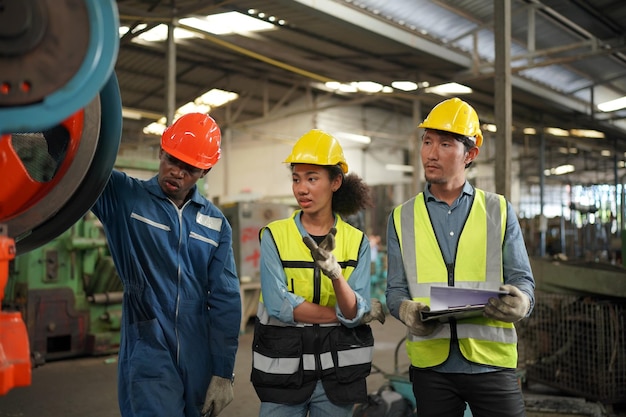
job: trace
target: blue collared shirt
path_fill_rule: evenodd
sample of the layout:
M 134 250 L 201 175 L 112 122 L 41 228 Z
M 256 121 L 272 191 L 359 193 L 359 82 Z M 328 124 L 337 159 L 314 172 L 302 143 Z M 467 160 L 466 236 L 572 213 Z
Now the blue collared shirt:
M 474 192 L 474 188 L 466 181 L 460 196 L 450 205 L 434 197 L 427 185 L 424 191 L 425 200 L 430 216 L 433 228 L 441 249 L 444 260 L 448 265 L 455 262 L 458 239 L 472 204 Z M 534 279 L 521 229 L 517 217 L 511 204 L 507 201 L 507 223 L 503 245 L 503 267 L 504 283 L 514 285 L 529 296 L 530 304 L 529 315 L 534 305 Z M 392 213 L 389 217 L 387 231 L 387 242 L 388 264 L 386 299 L 388 308 L 393 316 L 399 319 L 399 307 L 402 301 L 411 299 Z M 495 368 L 471 363 L 463 357 L 458 347 L 458 343 L 453 343 L 449 358 L 442 364 L 432 369 L 443 372 L 476 373 L 494 370 Z

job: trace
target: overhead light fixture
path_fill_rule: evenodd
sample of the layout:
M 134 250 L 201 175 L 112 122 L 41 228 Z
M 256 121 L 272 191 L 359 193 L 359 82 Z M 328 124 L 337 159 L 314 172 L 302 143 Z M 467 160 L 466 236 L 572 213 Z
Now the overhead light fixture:
M 483 126 L 483 130 L 486 131 L 494 133 L 497 132 L 497 128 L 495 124 L 484 124 Z
M 272 23 L 241 13 L 234 11 L 216 14 L 199 17 L 192 17 L 180 19 L 180 23 L 200 30 L 218 35 L 246 32 L 254 32 L 272 30 L 277 28 Z M 258 17 L 265 17 L 259 13 Z
M 620 98 L 605 102 L 601 103 L 597 105 L 598 109 L 604 112 L 610 112 L 626 108 L 626 96 Z
M 218 89 L 212 89 L 201 95 L 192 101 L 186 103 L 176 110 L 174 116 L 174 121 L 184 114 L 193 113 L 198 113 L 209 114 L 212 109 L 216 108 L 236 99 L 240 96 L 236 93 Z M 157 121 L 145 127 L 142 131 L 146 134 L 161 135 L 165 128 L 166 120 L 164 116 Z
M 549 169 L 544 170 L 544 174 L 545 176 L 556 175 L 562 175 L 570 173 L 575 171 L 575 167 L 574 166 L 570 164 L 566 164 L 566 165 L 557 166 L 557 167 Z
M 537 133 L 535 128 L 530 128 L 528 127 L 523 129 L 523 133 L 526 135 L 536 135 L 536 133 Z
M 160 24 L 147 31 L 140 34 L 135 38 L 133 40 L 139 39 L 148 42 L 161 42 L 165 41 L 168 37 L 168 26 L 164 24 Z M 181 28 L 174 28 L 174 37 L 176 40 L 193 38 L 198 36 L 194 33 Z
M 206 32 L 218 35 L 264 31 L 276 29 L 274 24 L 251 16 L 234 11 L 203 16 L 183 18 L 178 21 L 182 24 Z M 164 24 L 159 24 L 153 28 L 137 36 L 137 38 L 147 42 L 161 42 L 166 40 L 168 36 L 168 26 Z M 185 39 L 200 36 L 192 32 L 179 27 L 174 27 L 174 36 L 176 40 Z M 120 37 L 128 31 L 128 27 L 119 27 Z M 144 23 L 143 27 L 136 27 L 135 31 L 141 30 L 146 27 Z
M 612 153 L 611 152 L 610 150 L 602 150 L 601 152 L 601 156 L 608 157 L 610 157 Z
M 596 131 L 597 130 L 581 129 L 572 129 L 568 132 L 573 136 L 589 138 L 598 138 L 602 139 L 606 137 L 605 136 L 604 132 Z
M 384 168 L 390 171 L 396 171 L 408 173 L 412 173 L 414 171 L 414 167 L 410 165 L 392 164 L 386 164 Z
M 370 144 L 371 142 L 371 137 L 369 136 L 344 132 L 340 132 L 335 134 L 335 136 L 339 139 L 343 139 L 348 140 L 354 142 L 365 144 Z
M 161 136 L 166 128 L 165 123 L 165 118 L 162 118 L 162 119 L 156 122 L 151 123 L 143 128 L 143 133 L 146 134 L 150 135 Z
M 431 87 L 427 87 L 424 91 L 428 93 L 432 93 L 444 96 L 456 95 L 461 94 L 469 94 L 474 91 L 469 87 L 459 84 L 455 82 L 451 82 Z
M 353 83 L 357 89 L 358 90 L 363 92 L 372 93 L 376 93 L 382 91 L 383 87 L 383 85 L 379 83 L 371 81 L 360 81 Z
M 556 136 L 568 137 L 570 135 L 569 131 L 562 129 L 558 128 L 548 127 L 549 128 L 545 128 L 545 132 L 551 135 Z
M 418 84 L 414 82 L 410 81 L 393 81 L 391 84 L 392 87 L 399 90 L 406 91 L 413 91 L 418 89 Z

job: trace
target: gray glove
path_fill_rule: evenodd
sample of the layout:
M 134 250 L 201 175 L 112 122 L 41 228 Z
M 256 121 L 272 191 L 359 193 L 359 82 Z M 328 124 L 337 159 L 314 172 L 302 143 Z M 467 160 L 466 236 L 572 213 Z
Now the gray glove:
M 378 320 L 382 324 L 384 324 L 386 318 L 382 303 L 376 298 L 371 298 L 371 307 L 370 311 L 364 314 L 359 324 L 368 324 L 374 320 Z
M 303 241 L 310 250 L 313 258 L 316 264 L 326 276 L 333 280 L 338 279 L 342 276 L 342 272 L 341 267 L 332 253 L 335 247 L 335 240 L 334 238 L 337 231 L 336 228 L 331 228 L 330 232 L 326 236 L 319 246 L 315 242 L 310 236 L 304 236 Z
M 416 336 L 427 336 L 433 333 L 439 324 L 436 320 L 422 322 L 420 315 L 420 311 L 428 311 L 430 310 L 429 306 L 410 300 L 403 300 L 399 308 L 399 319 L 408 327 L 409 332 Z
M 528 296 L 516 287 L 512 285 L 502 285 L 499 290 L 508 291 L 509 295 L 504 295 L 497 298 L 490 298 L 488 304 L 485 305 L 484 315 L 489 318 L 506 322 L 516 322 L 522 319 L 528 314 L 530 307 L 530 301 Z
M 233 381 L 229 378 L 225 378 L 214 375 L 211 380 L 207 391 L 204 404 L 202 410 L 202 415 L 208 417 L 215 417 L 234 399 L 233 386 Z

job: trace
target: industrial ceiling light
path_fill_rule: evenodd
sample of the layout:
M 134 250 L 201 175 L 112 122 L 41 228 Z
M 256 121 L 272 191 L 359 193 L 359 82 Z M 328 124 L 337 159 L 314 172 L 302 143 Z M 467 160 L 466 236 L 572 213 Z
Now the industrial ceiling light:
M 339 132 L 335 134 L 336 138 L 341 139 L 343 139 L 363 144 L 370 144 L 371 142 L 371 137 L 369 136 L 351 133 L 345 132 Z
M 223 35 L 237 33 L 254 32 L 272 30 L 277 28 L 274 24 L 251 16 L 234 11 L 230 12 L 209 15 L 205 16 L 191 17 L 180 19 L 180 23 L 199 30 L 217 35 Z M 147 42 L 161 42 L 166 40 L 168 35 L 168 27 L 164 24 L 160 24 L 149 30 L 138 35 L 137 38 Z M 200 36 L 192 32 L 176 26 L 174 29 L 174 36 L 176 40 L 185 39 Z M 124 35 L 130 28 L 123 26 L 119 28 L 120 37 Z M 142 30 L 147 25 L 143 24 L 143 27 L 136 27 L 135 31 Z
M 212 109 L 216 108 L 236 99 L 240 96 L 236 93 L 218 89 L 212 89 L 193 100 L 186 103 L 180 107 L 175 111 L 174 120 L 175 120 L 184 114 L 196 112 L 198 113 L 209 114 Z M 161 135 L 166 127 L 166 117 L 160 117 L 157 121 L 149 124 L 143 130 L 144 134 Z M 128 118 L 133 118 L 134 115 L 131 110 L 128 114 Z
M 569 131 L 563 129 L 551 127 L 547 127 L 549 128 L 545 128 L 545 133 L 555 136 L 567 137 L 571 135 L 570 134 Z
M 358 89 L 357 90 L 364 92 L 371 93 L 375 93 L 379 92 L 383 90 L 383 85 L 379 83 L 371 81 L 359 81 L 352 84 Z
M 410 165 L 392 164 L 386 164 L 384 168 L 390 171 L 397 171 L 402 172 L 411 173 L 414 171 L 414 167 Z
M 602 132 L 594 130 L 586 129 L 571 129 L 569 133 L 573 136 L 588 138 L 597 138 L 601 139 L 605 138 L 605 134 Z
M 166 40 L 168 36 L 168 26 L 164 24 L 160 24 L 147 31 L 140 34 L 135 38 L 133 38 L 133 41 L 142 40 L 146 42 L 162 42 Z M 198 36 L 194 34 L 194 33 L 181 28 L 174 28 L 174 38 L 177 40 L 183 39 L 187 39 Z
M 602 103 L 601 103 L 597 105 L 598 109 L 604 112 L 610 112 L 626 108 L 626 96 L 620 98 Z
M 201 17 L 193 17 L 180 19 L 180 23 L 207 32 L 219 35 L 247 32 L 254 32 L 271 30 L 276 29 L 275 24 L 235 11 L 209 15 Z M 276 20 L 274 16 L 272 20 Z
M 472 88 L 453 82 L 426 88 L 424 92 L 436 94 L 443 96 L 448 96 L 462 94 L 469 94 L 473 92 Z
M 414 91 L 418 89 L 418 84 L 414 82 L 410 81 L 393 81 L 391 84 L 392 87 L 399 90 L 406 91 Z
M 544 174 L 545 176 L 556 175 L 562 175 L 570 173 L 575 171 L 575 167 L 573 165 L 569 164 L 565 164 L 565 165 L 558 166 L 554 168 L 544 170 Z

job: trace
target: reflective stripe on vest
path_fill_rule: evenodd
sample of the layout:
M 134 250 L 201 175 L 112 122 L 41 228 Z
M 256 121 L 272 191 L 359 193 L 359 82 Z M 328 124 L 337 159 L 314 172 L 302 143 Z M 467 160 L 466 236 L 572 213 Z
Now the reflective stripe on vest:
M 448 271 L 430 220 L 423 193 L 393 210 L 394 222 L 399 241 L 410 294 L 414 300 L 430 306 L 430 287 L 437 285 L 453 285 L 457 287 L 496 289 L 502 284 L 502 245 L 506 228 L 507 203 L 503 196 L 476 189 L 471 208 L 459 238 L 453 271 Z M 471 362 L 513 368 L 517 367 L 517 338 L 513 324 L 480 317 L 456 321 L 456 333 L 462 354 Z M 447 323 L 428 337 L 419 337 L 409 334 L 407 338 L 407 351 L 413 365 L 421 368 L 435 366 L 444 362 L 449 355 L 451 331 Z M 419 235 L 419 246 L 416 240 Z
M 281 374 L 286 375 L 295 373 L 299 370 L 300 362 L 300 358 L 275 358 L 267 356 L 255 351 L 253 354 L 253 360 L 254 368 L 269 374 Z M 369 365 L 372 359 L 373 351 L 373 347 L 362 347 L 362 348 L 340 351 L 337 352 L 338 358 L 338 367 L 345 367 L 365 364 Z M 303 354 L 302 359 L 303 371 L 316 371 L 316 366 L 315 355 L 311 354 Z M 322 370 L 332 369 L 335 366 L 330 352 L 320 354 L 320 364 Z

